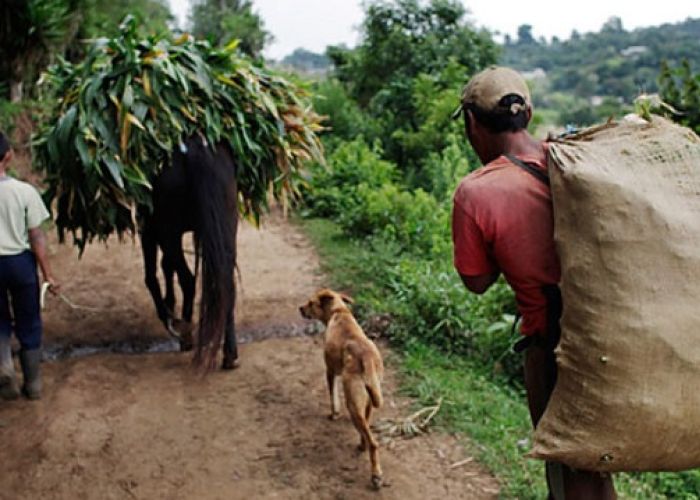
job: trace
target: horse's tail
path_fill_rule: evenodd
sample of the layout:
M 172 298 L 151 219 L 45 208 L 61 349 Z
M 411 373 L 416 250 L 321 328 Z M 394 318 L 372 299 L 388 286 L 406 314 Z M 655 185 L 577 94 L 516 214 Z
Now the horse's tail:
M 230 151 L 224 146 L 219 145 L 214 149 L 208 146 L 199 137 L 187 141 L 186 166 L 187 178 L 191 185 L 196 213 L 195 241 L 201 256 L 201 290 L 200 315 L 198 341 L 194 358 L 196 365 L 210 367 L 215 363 L 216 354 L 228 321 L 233 321 L 229 316 L 233 314 L 232 306 L 235 301 L 234 270 L 236 263 L 237 191 L 234 162 Z

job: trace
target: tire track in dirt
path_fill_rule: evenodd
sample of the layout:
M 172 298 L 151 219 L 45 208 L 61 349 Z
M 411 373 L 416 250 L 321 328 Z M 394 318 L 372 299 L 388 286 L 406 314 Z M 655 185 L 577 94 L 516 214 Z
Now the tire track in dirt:
M 293 228 L 274 216 L 261 232 L 243 226 L 239 238 L 239 255 L 243 284 L 237 311 L 239 331 L 267 339 L 241 345 L 242 367 L 234 372 L 216 372 L 203 379 L 193 375 L 187 354 L 173 353 L 129 355 L 106 354 L 45 363 L 45 398 L 38 402 L 0 402 L 0 499 L 288 499 L 468 499 L 495 498 L 498 484 L 474 462 L 451 470 L 449 465 L 466 457 L 457 439 L 437 433 L 408 441 L 397 441 L 380 451 L 385 474 L 392 485 L 377 492 L 370 490 L 368 457 L 355 451 L 358 438 L 346 414 L 336 422 L 326 420 L 328 409 L 320 336 L 301 335 L 314 329 L 299 321 L 297 307 L 321 283 L 316 256 L 306 240 Z M 165 338 L 142 282 L 139 247 L 113 243 L 108 247 L 90 247 L 84 261 L 76 264 L 72 249 L 59 248 L 54 259 L 67 293 L 75 301 L 108 308 L 100 314 L 77 313 L 53 304 L 45 317 L 47 342 L 92 344 Z M 375 415 L 380 418 L 407 414 L 410 401 L 397 396 L 394 375 L 390 369 L 384 387 L 387 405 Z M 293 338 L 274 338 L 289 330 L 299 335 Z

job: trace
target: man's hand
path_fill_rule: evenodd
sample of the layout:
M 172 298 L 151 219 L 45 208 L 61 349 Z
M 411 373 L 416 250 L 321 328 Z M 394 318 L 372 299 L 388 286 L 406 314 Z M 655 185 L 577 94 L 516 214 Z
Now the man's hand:
M 61 285 L 56 279 L 51 276 L 44 276 L 44 281 L 49 284 L 49 290 L 52 294 L 57 295 L 58 295 L 60 291 Z

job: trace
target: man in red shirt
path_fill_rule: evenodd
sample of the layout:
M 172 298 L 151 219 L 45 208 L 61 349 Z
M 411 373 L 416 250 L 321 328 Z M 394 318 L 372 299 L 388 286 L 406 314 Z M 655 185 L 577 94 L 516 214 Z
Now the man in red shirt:
M 525 381 L 531 418 L 535 426 L 544 412 L 556 379 L 556 363 L 553 350 L 559 340 L 559 316 L 561 312 L 561 298 L 557 287 L 560 277 L 559 263 L 554 244 L 552 206 L 546 167 L 547 161 L 547 145 L 529 135 L 527 127 L 533 113 L 527 84 L 516 71 L 503 67 L 491 67 L 472 77 L 464 89 L 461 102 L 453 117 L 463 115 L 467 137 L 484 166 L 463 178 L 454 195 L 452 228 L 454 247 L 454 264 L 466 287 L 474 293 L 484 293 L 502 274 L 514 291 L 519 312 L 522 316 L 521 333 L 526 337 L 516 345 L 525 351 Z M 616 499 L 613 482 L 610 476 L 588 471 L 575 471 L 561 464 L 548 463 L 546 468 L 550 499 Z

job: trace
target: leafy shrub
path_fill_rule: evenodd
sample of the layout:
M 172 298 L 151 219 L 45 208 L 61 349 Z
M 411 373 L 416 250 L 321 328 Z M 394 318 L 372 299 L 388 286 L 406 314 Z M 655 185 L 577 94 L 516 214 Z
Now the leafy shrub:
M 387 183 L 391 183 L 397 177 L 394 165 L 381 159 L 381 150 L 377 144 L 371 147 L 360 137 L 351 142 L 342 143 L 327 159 L 328 167 L 317 165 L 312 169 L 308 192 L 304 197 L 308 214 L 323 217 L 330 217 L 336 219 L 346 212 L 353 211 L 362 203 L 361 195 L 358 191 L 361 185 L 365 185 L 367 189 L 376 189 Z
M 518 334 L 512 333 L 512 323 L 515 306 L 512 293 L 505 283 L 499 282 L 483 295 L 470 294 L 466 291 L 457 274 L 452 268 L 450 260 L 445 255 L 442 259 L 433 261 L 405 258 L 390 271 L 387 287 L 390 293 L 393 314 L 396 319 L 391 329 L 392 340 L 409 345 L 417 341 L 438 347 L 446 352 L 464 355 L 489 371 L 502 373 L 514 379 L 520 372 L 521 360 L 512 352 L 511 347 Z
M 409 184 L 428 189 L 425 181 L 429 181 L 429 177 L 423 175 L 422 164 L 428 156 L 444 150 L 449 145 L 459 148 L 462 157 L 471 161 L 476 159 L 468 144 L 465 136 L 463 120 L 453 120 L 452 115 L 460 99 L 460 88 L 463 84 L 468 73 L 465 68 L 452 62 L 438 75 L 421 74 L 412 81 L 411 100 L 416 109 L 417 122 L 413 125 L 406 123 L 400 128 L 392 128 L 391 139 L 399 145 L 406 171 L 415 179 Z
M 465 155 L 463 148 L 460 144 L 460 139 L 452 134 L 448 139 L 447 146 L 439 153 L 431 153 L 424 162 L 422 168 L 422 175 L 425 180 L 421 183 L 437 200 L 449 200 L 460 180 L 473 168 L 470 167 L 476 163 L 472 161 Z
M 6 100 L 0 99 L 0 130 L 9 136 L 13 133 L 15 126 L 15 122 L 19 115 L 23 113 L 28 106 L 23 102 L 15 103 Z
M 661 498 L 677 500 L 696 500 L 700 499 L 700 470 L 694 470 L 671 473 L 666 472 L 660 473 L 632 473 L 621 475 L 620 481 L 616 481 L 617 485 L 621 483 L 623 490 L 630 490 L 632 498 L 652 498 L 649 492 L 653 492 L 653 498 Z M 638 492 L 635 490 L 642 490 Z
M 448 237 L 448 215 L 432 196 L 421 190 L 412 192 L 401 188 L 395 184 L 387 183 L 375 189 L 363 183 L 358 186 L 356 193 L 359 203 L 339 217 L 338 222 L 351 234 L 360 236 L 365 235 L 380 235 L 399 244 L 408 252 L 429 251 L 432 247 L 434 237 Z
M 370 116 L 363 112 L 355 101 L 351 99 L 344 87 L 337 80 L 327 79 L 316 84 L 314 90 L 313 106 L 318 113 L 326 117 L 325 125 L 329 128 L 323 138 L 328 150 L 333 151 L 336 145 L 342 141 L 351 141 L 360 136 L 372 138 L 378 135 L 373 121 Z
M 335 76 L 346 88 L 351 96 L 380 124 L 381 138 L 387 157 L 396 163 L 402 171 L 407 172 L 417 167 L 427 152 L 441 150 L 444 145 L 445 130 L 452 128 L 449 116 L 456 105 L 459 89 L 468 77 L 497 59 L 497 48 L 487 32 L 475 30 L 465 17 L 466 11 L 461 2 L 454 0 L 434 0 L 423 2 L 412 0 L 395 2 L 368 2 L 362 29 L 362 38 L 355 50 L 332 46 L 327 54 L 333 62 Z M 416 92 L 422 92 L 418 99 Z
M 700 133 L 700 73 L 694 73 L 688 60 L 684 60 L 677 67 L 672 67 L 664 62 L 659 79 L 661 95 L 663 100 L 680 112 L 680 114 L 672 114 L 671 118 L 683 125 L 693 129 L 696 133 Z

